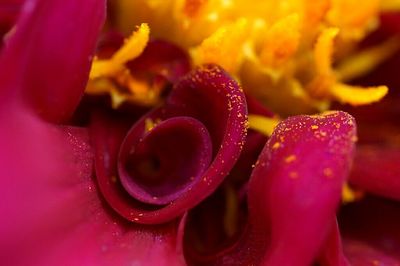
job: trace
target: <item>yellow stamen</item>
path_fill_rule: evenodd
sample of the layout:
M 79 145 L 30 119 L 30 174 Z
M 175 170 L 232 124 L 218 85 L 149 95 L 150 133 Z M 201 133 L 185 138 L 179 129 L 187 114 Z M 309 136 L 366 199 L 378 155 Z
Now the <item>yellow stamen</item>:
M 345 204 L 353 202 L 360 199 L 364 196 L 364 193 L 362 191 L 351 188 L 348 183 L 345 183 L 342 188 L 342 202 Z
M 400 1 L 398 0 L 381 0 L 380 5 L 381 9 L 384 11 L 400 11 Z
M 126 40 L 124 44 L 110 59 L 104 60 L 99 60 L 95 58 L 92 67 L 90 74 L 90 79 L 95 79 L 100 77 L 111 76 L 115 75 L 119 72 L 124 70 L 125 67 L 124 64 L 131 60 L 132 60 L 139 56 L 143 51 L 147 44 L 149 39 L 149 35 L 150 31 L 148 25 L 143 23 L 131 36 L 131 37 Z
M 162 84 L 149 84 L 148 80 L 137 79 L 132 75 L 126 65 L 126 63 L 138 57 L 144 50 L 149 40 L 149 28 L 147 24 L 143 23 L 137 29 L 125 42 L 124 44 L 110 59 L 102 60 L 95 59 L 93 62 L 89 82 L 87 86 L 86 93 L 96 95 L 105 94 L 109 94 L 111 98 L 112 108 L 118 108 L 123 102 L 134 102 L 144 106 L 154 106 L 160 101 L 159 96 L 162 90 Z
M 280 121 L 276 118 L 271 118 L 259 115 L 250 115 L 248 116 L 249 124 L 249 128 L 267 136 L 271 136 L 275 128 Z
M 299 45 L 300 37 L 300 22 L 298 14 L 294 14 L 283 18 L 284 19 L 279 20 L 268 30 L 266 34 L 264 43 L 263 48 L 260 55 L 260 59 L 263 64 L 274 67 L 282 65 L 286 61 L 297 51 Z
M 342 103 L 347 103 L 355 106 L 367 104 L 375 102 L 380 100 L 387 94 L 388 90 L 387 86 L 367 87 L 367 88 L 355 86 L 348 85 L 340 83 L 336 83 L 331 87 L 330 91 L 334 97 Z
M 379 0 L 366 0 L 362 1 L 362 3 L 358 0 L 331 0 L 331 7 L 327 15 L 327 19 L 330 25 L 338 26 L 342 31 L 343 36 L 349 39 L 354 39 L 358 40 L 364 36 L 367 29 L 373 27 L 376 22 L 377 15 L 379 11 Z
M 338 76 L 341 80 L 351 80 L 365 75 L 372 71 L 375 67 L 383 62 L 392 56 L 396 52 L 400 49 L 400 42 L 399 37 L 396 36 L 378 45 L 364 50 L 350 56 L 345 59 L 336 69 Z
M 318 38 L 315 46 L 314 53 L 315 60 L 317 72 L 321 75 L 332 75 L 332 58 L 334 42 L 335 37 L 339 34 L 339 28 L 326 28 L 321 34 Z
M 138 29 L 127 39 L 121 49 L 120 49 L 113 55 L 112 59 L 113 63 L 124 64 L 129 61 L 139 56 L 143 51 L 149 41 L 149 37 L 150 31 L 149 27 L 146 23 L 142 23 Z
M 234 235 L 237 232 L 238 228 L 238 216 L 239 212 L 238 203 L 238 197 L 235 190 L 234 190 L 232 186 L 228 185 L 227 184 L 224 188 L 226 205 L 224 219 L 224 227 L 226 234 L 230 237 Z
M 192 54 L 197 64 L 212 63 L 217 63 L 227 70 L 235 73 L 242 61 L 244 43 L 248 33 L 248 22 L 244 19 L 240 19 L 234 23 L 221 27 L 213 34 L 202 42 L 200 46 L 193 50 Z

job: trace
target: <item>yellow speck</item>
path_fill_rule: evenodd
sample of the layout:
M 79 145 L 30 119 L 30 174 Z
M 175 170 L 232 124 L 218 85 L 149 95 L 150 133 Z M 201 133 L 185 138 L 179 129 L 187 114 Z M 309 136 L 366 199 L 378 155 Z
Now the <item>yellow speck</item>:
M 375 259 L 372 261 L 372 264 L 375 266 L 379 266 L 380 265 L 380 261 Z
M 292 171 L 289 173 L 289 177 L 292 179 L 296 179 L 300 176 L 298 176 L 298 172 L 294 171 Z
M 280 142 L 275 142 L 272 147 L 272 149 L 277 149 L 281 146 Z
M 155 122 L 153 119 L 149 118 L 148 118 L 146 119 L 145 120 L 145 132 L 149 132 L 150 131 L 161 122 L 161 119 L 155 119 Z
M 312 124 L 311 129 L 315 130 L 319 128 L 318 125 L 313 125 Z
M 296 160 L 297 158 L 297 156 L 292 154 L 293 155 L 290 155 L 286 157 L 284 158 L 286 159 L 284 159 L 286 163 L 290 163 Z
M 323 170 L 323 174 L 327 177 L 332 177 L 333 176 L 333 172 L 331 168 L 324 168 Z

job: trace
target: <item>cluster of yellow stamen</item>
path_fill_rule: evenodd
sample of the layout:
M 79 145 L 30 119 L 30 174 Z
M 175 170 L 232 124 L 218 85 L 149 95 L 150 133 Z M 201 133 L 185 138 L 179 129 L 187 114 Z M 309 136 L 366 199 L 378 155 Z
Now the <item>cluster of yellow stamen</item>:
M 333 100 L 353 105 L 362 105 L 378 101 L 386 95 L 388 88 L 384 86 L 370 87 L 365 88 L 346 84 L 344 82 L 367 73 L 397 50 L 400 42 L 393 40 L 362 51 L 356 51 L 356 45 L 370 32 L 378 26 L 379 11 L 399 8 L 394 0 L 365 0 L 362 4 L 357 0 L 324 0 L 310 1 L 306 0 L 258 1 L 250 3 L 243 0 L 179 0 L 175 1 L 153 0 L 117 0 L 115 9 L 118 13 L 116 24 L 128 33 L 132 26 L 144 21 L 148 22 L 155 37 L 167 39 L 189 50 L 195 64 L 216 63 L 222 66 L 241 82 L 245 90 L 254 95 L 277 111 L 284 115 L 305 112 L 323 111 L 329 107 L 329 102 Z
M 357 51 L 357 44 L 370 32 L 378 26 L 378 16 L 381 11 L 400 10 L 400 2 L 396 0 L 366 0 L 362 2 L 355 0 L 283 0 L 279 1 L 271 0 L 250 2 L 243 0 L 178 0 L 174 1 L 156 0 L 117 0 L 113 2 L 117 14 L 115 24 L 125 33 L 130 33 L 133 26 L 145 22 L 150 25 L 154 37 L 169 40 L 188 50 L 195 64 L 212 63 L 219 64 L 241 83 L 245 90 L 262 101 L 274 111 L 284 116 L 291 114 L 328 110 L 331 100 L 356 106 L 372 103 L 380 100 L 388 93 L 387 86 L 362 87 L 344 83 L 366 74 L 397 51 L 400 47 L 400 37 L 392 37 L 379 45 Z M 148 43 L 150 32 L 148 24 L 141 24 L 114 55 L 108 59 L 95 58 L 86 92 L 93 95 L 110 94 L 114 109 L 126 101 L 142 105 L 151 106 L 159 102 L 161 88 L 135 77 L 125 65 L 140 55 Z M 280 119 L 249 114 L 249 128 L 270 137 Z M 363 196 L 345 183 L 342 194 L 343 202 L 351 202 Z M 229 195 L 227 222 L 228 234 L 233 234 L 235 225 L 229 224 L 232 215 L 236 215 L 234 199 Z M 159 121 L 146 120 L 146 131 L 150 131 Z
M 110 94 L 113 108 L 116 108 L 126 101 L 135 103 L 140 105 L 149 106 L 156 104 L 159 100 L 159 95 L 162 89 L 158 86 L 150 84 L 147 80 L 143 80 L 134 76 L 125 64 L 141 55 L 149 40 L 150 31 L 147 24 L 141 24 L 140 26 L 125 42 L 109 59 L 101 59 L 95 58 L 93 62 L 89 78 L 89 82 L 86 91 L 89 94 L 95 95 Z

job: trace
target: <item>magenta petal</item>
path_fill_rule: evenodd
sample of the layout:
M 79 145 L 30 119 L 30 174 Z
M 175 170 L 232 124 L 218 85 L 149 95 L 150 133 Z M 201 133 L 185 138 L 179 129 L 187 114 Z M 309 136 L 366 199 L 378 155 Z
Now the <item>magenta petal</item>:
M 400 259 L 389 255 L 385 252 L 381 250 L 377 247 L 374 247 L 364 242 L 359 241 L 351 239 L 344 239 L 343 243 L 346 251 L 346 254 L 352 266 L 364 266 L 369 265 L 373 266 L 377 265 L 392 266 L 400 266 Z
M 373 145 L 361 145 L 357 147 L 355 159 L 350 178 L 350 182 L 360 188 L 368 192 L 385 197 L 400 200 L 400 149 L 398 148 Z
M 82 215 L 83 209 L 74 208 L 92 196 L 89 192 L 88 187 L 91 182 L 90 178 L 92 171 L 92 153 L 90 147 L 87 143 L 88 137 L 87 133 L 84 129 L 64 128 L 58 129 L 47 124 L 21 109 L 8 108 L 6 113 L 1 108 L 0 119 L 0 124 L 4 126 L 0 134 L 0 168 L 2 172 L 0 180 L 0 211 L 2 215 L 2 221 L 0 225 L 0 248 L 1 258 L 16 255 L 11 252 L 19 252 L 18 247 L 22 245 L 34 245 L 38 240 L 42 240 L 53 232 L 54 227 L 61 228 L 72 223 Z
M 249 186 L 249 206 L 250 218 L 255 229 L 265 231 L 266 225 L 270 226 L 271 232 L 268 251 L 263 260 L 264 265 L 310 265 L 314 260 L 330 231 L 333 225 L 336 209 L 340 203 L 341 189 L 350 168 L 356 133 L 354 118 L 343 112 L 333 112 L 323 116 L 300 116 L 292 117 L 280 123 L 277 127 L 260 156 L 258 166 L 254 169 Z
M 344 241 L 344 246 L 345 252 L 351 264 L 355 266 L 372 265 L 400 265 L 400 206 L 398 202 L 387 200 L 381 198 L 367 197 L 361 201 L 344 206 L 341 211 L 339 217 L 339 221 Z
M 340 233 L 337 222 L 336 222 L 328 236 L 328 237 L 322 249 L 320 256 L 319 262 L 320 266 L 348 266 L 350 265 L 347 259 L 344 254 L 342 245 L 342 241 L 340 235 Z
M 138 131 L 131 131 L 122 145 L 119 163 L 119 173 L 121 182 L 124 187 L 132 197 L 145 203 L 162 205 L 167 204 L 178 198 L 184 193 L 190 191 L 199 180 L 207 169 L 210 163 L 212 154 L 212 146 L 209 134 L 203 124 L 191 117 L 174 117 L 163 121 L 144 135 L 142 130 Z
M 1 50 L 4 34 L 5 34 L 11 29 L 15 22 L 17 18 L 22 5 L 24 0 L 3 0 L 0 4 L 0 48 Z
M 215 190 L 235 164 L 243 145 L 246 134 L 246 122 L 247 112 L 244 94 L 237 84 L 230 76 L 217 66 L 209 65 L 195 70 L 181 79 L 176 85 L 164 106 L 154 110 L 145 116 L 132 127 L 122 147 L 121 160 L 125 160 L 126 151 L 136 148 L 130 146 L 145 135 L 145 119 L 151 119 L 154 123 L 158 120 L 164 121 L 172 118 L 185 116 L 198 120 L 197 125 L 203 124 L 207 130 L 212 142 L 212 161 L 201 176 L 197 177 L 199 171 L 193 168 L 191 160 L 184 170 L 186 177 L 195 177 L 195 183 L 187 182 L 192 187 L 180 189 L 181 194 L 167 205 L 161 207 L 142 203 L 132 197 L 124 190 L 117 177 L 116 160 L 116 154 L 121 144 L 121 137 L 125 132 L 116 130 L 112 127 L 107 125 L 110 121 L 105 123 L 100 120 L 94 123 L 92 128 L 94 145 L 96 152 L 96 170 L 99 186 L 106 200 L 116 211 L 129 220 L 141 223 L 151 224 L 165 222 L 175 218 L 196 205 Z M 190 175 L 185 172 L 192 168 L 194 172 Z M 179 140 L 172 136 L 174 144 Z M 196 126 L 200 131 L 203 126 Z M 206 140 L 203 135 L 200 139 Z
M 352 158 L 356 136 L 356 128 L 354 120 L 349 114 L 342 112 L 330 112 L 332 113 L 316 116 L 297 116 L 289 118 L 279 124 L 259 156 L 248 185 L 248 206 L 249 214 L 247 227 L 238 241 L 228 249 L 212 256 L 194 259 L 204 262 L 204 265 L 285 265 L 308 266 L 317 261 L 323 248 L 336 249 L 323 251 L 322 262 L 329 263 L 345 263 L 341 253 L 337 235 L 330 235 L 335 225 L 335 216 L 336 210 L 340 203 L 342 186 L 348 174 Z
M 86 129 L 66 127 L 57 128 L 45 123 L 21 109 L 7 109 L 7 113 L 1 112 L 0 121 L 1 125 L 7 125 L 0 133 L 0 168 L 2 172 L 0 180 L 0 212 L 2 216 L 0 227 L 0 265 L 73 265 L 132 265 L 136 264 L 155 265 L 184 265 L 181 246 L 182 224 L 179 228 L 177 222 L 158 226 L 137 226 L 109 213 L 106 205 L 99 199 L 99 195 L 92 177 L 93 156 Z
M 9 40 L 0 57 L 0 77 L 2 92 L 0 96 L 1 103 L 16 99 L 23 99 L 34 111 L 47 120 L 54 122 L 64 121 L 71 116 L 84 92 L 85 87 L 97 38 L 105 17 L 105 0 L 68 1 L 60 0 L 27 0 L 21 13 L 20 19 L 17 23 L 17 30 Z

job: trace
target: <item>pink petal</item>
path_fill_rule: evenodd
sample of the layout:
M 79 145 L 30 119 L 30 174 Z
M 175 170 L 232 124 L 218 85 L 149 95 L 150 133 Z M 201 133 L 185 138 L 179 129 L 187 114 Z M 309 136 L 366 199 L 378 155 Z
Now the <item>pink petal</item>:
M 351 183 L 364 190 L 373 194 L 393 199 L 400 200 L 400 150 L 399 148 L 374 145 L 361 145 L 357 147 L 355 159 L 350 178 Z
M 70 1 L 58 0 L 27 0 L 17 23 L 17 30 L 9 40 L 0 57 L 0 86 L 2 90 L 0 97 L 2 103 L 10 101 L 21 100 L 25 101 L 34 111 L 47 120 L 54 122 L 64 121 L 71 116 L 84 92 L 91 63 L 91 56 L 94 50 L 96 40 L 104 20 L 105 12 L 105 0 Z
M 334 112 L 323 116 L 302 116 L 292 117 L 279 124 L 260 157 L 258 166 L 253 172 L 249 187 L 249 204 L 250 218 L 253 222 L 256 231 L 266 227 L 267 223 L 270 227 L 271 233 L 268 252 L 263 260 L 263 265 L 308 265 L 312 263 L 332 228 L 336 210 L 340 202 L 342 185 L 348 174 L 351 162 L 356 133 L 354 119 L 348 114 L 341 112 Z
M 4 35 L 9 31 L 10 31 L 16 20 L 24 0 L 3 0 L 0 4 L 0 38 L 1 42 L 0 43 L 0 48 L 1 48 L 3 40 Z
M 140 137 L 129 134 L 129 136 L 122 145 L 122 150 L 120 151 L 119 172 L 121 183 L 129 194 L 136 199 L 149 204 L 164 205 L 181 197 L 183 193 L 188 193 L 202 176 L 207 169 L 211 161 L 212 155 L 212 146 L 209 133 L 203 124 L 194 118 L 181 116 L 167 119 L 161 122 L 150 131 L 143 135 L 140 131 Z M 133 151 L 131 147 L 136 147 Z
M 367 197 L 361 201 L 347 205 L 341 211 L 339 217 L 339 222 L 344 240 L 344 246 L 345 252 L 351 264 L 356 266 L 371 265 L 400 265 L 400 230 L 399 226 L 400 222 L 400 206 L 398 202 L 387 200 L 381 198 Z
M 327 239 L 323 247 L 320 255 L 319 262 L 320 266 L 350 266 L 349 262 L 345 256 L 343 251 L 342 242 L 337 222 L 336 222 Z
M 216 254 L 209 254 L 196 257 L 189 253 L 190 259 L 195 259 L 202 265 L 310 265 L 317 260 L 322 249 L 327 247 L 321 261 L 327 265 L 331 263 L 345 263 L 345 259 L 341 253 L 337 232 L 332 233 L 335 223 L 336 210 L 340 203 L 342 186 L 348 174 L 352 158 L 356 131 L 354 119 L 345 112 L 333 112 L 322 116 L 298 116 L 289 118 L 279 124 L 259 157 L 250 179 L 248 189 L 248 207 L 249 211 L 248 224 L 243 233 L 234 244 Z
M 181 79 L 176 85 L 165 105 L 152 111 L 136 123 L 128 133 L 123 143 L 121 139 L 125 133 L 123 122 L 120 126 L 110 119 L 95 119 L 92 128 L 92 132 L 96 154 L 96 170 L 99 186 L 106 200 L 116 211 L 129 220 L 140 223 L 151 224 L 169 221 L 181 215 L 187 210 L 193 207 L 214 191 L 231 169 L 239 156 L 246 133 L 246 122 L 247 112 L 244 95 L 235 81 L 219 67 L 212 65 L 208 65 L 195 70 Z M 145 125 L 146 119 L 166 121 L 175 117 L 181 119 L 186 116 L 197 120 L 207 128 L 212 144 L 212 152 L 213 156 L 211 164 L 206 166 L 204 173 L 199 176 L 197 170 L 187 177 L 194 177 L 194 181 L 185 183 L 188 187 L 179 192 L 179 197 L 175 197 L 168 205 L 158 206 L 146 204 L 131 196 L 124 190 L 117 177 L 117 154 L 121 144 L 120 162 L 124 162 L 128 153 L 136 148 L 135 144 L 146 134 Z M 192 168 L 193 164 L 188 162 L 186 171 Z M 200 131 L 205 128 L 196 126 Z M 207 150 L 208 143 L 203 149 Z
M 150 265 L 183 265 L 183 257 L 181 249 L 181 230 L 176 222 L 158 226 L 139 226 L 129 223 L 114 213 L 101 201 L 95 184 L 92 179 L 92 162 L 93 155 L 89 142 L 88 135 L 85 129 L 65 127 L 56 128 L 43 122 L 22 109 L 7 109 L 7 113 L 1 108 L 0 125 L 6 125 L 0 133 L 0 168 L 2 172 L 0 180 L 0 211 L 2 215 L 0 226 L 0 264 L 5 265 L 128 265 L 136 263 Z

